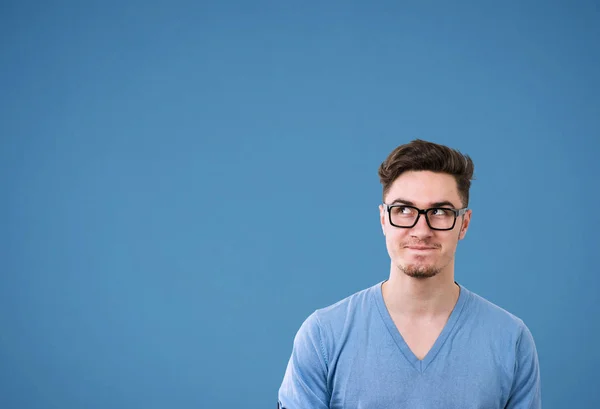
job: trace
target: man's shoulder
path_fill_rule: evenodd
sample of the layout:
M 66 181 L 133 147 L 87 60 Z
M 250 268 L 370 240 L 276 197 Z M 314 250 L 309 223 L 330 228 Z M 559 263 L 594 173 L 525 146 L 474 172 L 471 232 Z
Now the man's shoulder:
M 381 288 L 381 283 L 376 284 L 371 286 L 357 291 L 329 305 L 319 308 L 314 312 L 324 319 L 331 317 L 335 317 L 337 314 L 358 308 L 366 303 L 372 303 L 374 293 L 379 288 Z
M 503 328 L 504 331 L 509 330 L 513 330 L 517 332 L 521 331 L 526 327 L 524 321 L 518 316 L 512 312 L 478 293 L 466 289 L 470 295 L 471 311 L 478 323 L 483 326 L 490 326 L 496 328 Z
M 470 307 L 466 319 L 468 329 L 469 339 L 465 345 L 469 348 L 474 348 L 478 345 L 484 345 L 486 355 L 490 350 L 498 357 L 496 361 L 502 361 L 508 373 L 513 373 L 519 359 L 529 360 L 530 365 L 538 357 L 532 332 L 522 318 L 507 309 L 500 306 L 481 295 L 470 292 Z M 479 341 L 473 342 L 474 336 Z
M 341 325 L 346 325 L 355 319 L 358 315 L 367 313 L 374 304 L 374 298 L 376 295 L 376 291 L 380 290 L 382 282 L 357 291 L 331 304 L 315 309 L 307 318 L 303 325 L 306 329 L 327 328 L 331 330 Z

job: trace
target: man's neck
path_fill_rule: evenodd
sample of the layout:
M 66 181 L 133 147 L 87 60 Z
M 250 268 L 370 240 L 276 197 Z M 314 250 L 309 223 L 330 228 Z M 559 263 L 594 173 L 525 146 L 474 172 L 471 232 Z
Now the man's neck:
M 392 315 L 404 317 L 408 319 L 424 319 L 433 318 L 440 315 L 448 315 L 455 305 L 459 297 L 460 289 L 454 281 L 453 271 L 446 270 L 433 277 L 427 278 L 412 278 L 392 266 L 390 277 L 383 285 L 382 292 L 386 306 Z

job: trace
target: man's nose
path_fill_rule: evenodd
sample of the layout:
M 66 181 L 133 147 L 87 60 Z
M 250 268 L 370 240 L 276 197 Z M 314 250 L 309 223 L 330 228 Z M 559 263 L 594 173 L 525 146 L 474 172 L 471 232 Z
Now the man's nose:
M 432 230 L 429 226 L 426 219 L 426 215 L 424 214 L 420 214 L 420 216 L 417 221 L 416 225 L 411 229 L 411 235 L 417 236 L 419 237 L 432 235 Z

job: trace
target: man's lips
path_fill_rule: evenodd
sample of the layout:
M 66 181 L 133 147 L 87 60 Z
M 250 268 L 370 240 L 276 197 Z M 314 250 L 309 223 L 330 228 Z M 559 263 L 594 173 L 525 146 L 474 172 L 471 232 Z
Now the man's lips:
M 415 246 L 406 246 L 404 247 L 410 249 L 415 250 L 432 250 L 436 249 L 436 247 L 428 246 L 417 245 Z

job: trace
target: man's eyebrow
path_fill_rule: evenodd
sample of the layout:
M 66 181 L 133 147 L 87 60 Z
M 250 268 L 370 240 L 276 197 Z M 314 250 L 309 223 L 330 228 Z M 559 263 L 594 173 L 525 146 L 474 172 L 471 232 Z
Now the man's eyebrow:
M 412 202 L 408 200 L 400 198 L 398 198 L 391 202 L 393 203 L 390 204 L 404 204 L 413 206 L 416 205 Z
M 445 200 L 443 201 L 435 202 L 430 204 L 429 207 L 437 207 L 450 206 L 453 208 L 457 208 L 452 202 Z M 415 206 L 414 202 L 404 199 L 400 198 L 396 198 L 392 203 L 393 204 L 404 204 L 412 206 Z
M 440 202 L 436 202 L 431 204 L 431 207 L 442 207 L 449 206 L 453 208 L 459 208 L 452 203 L 453 202 L 447 201 L 442 201 Z

